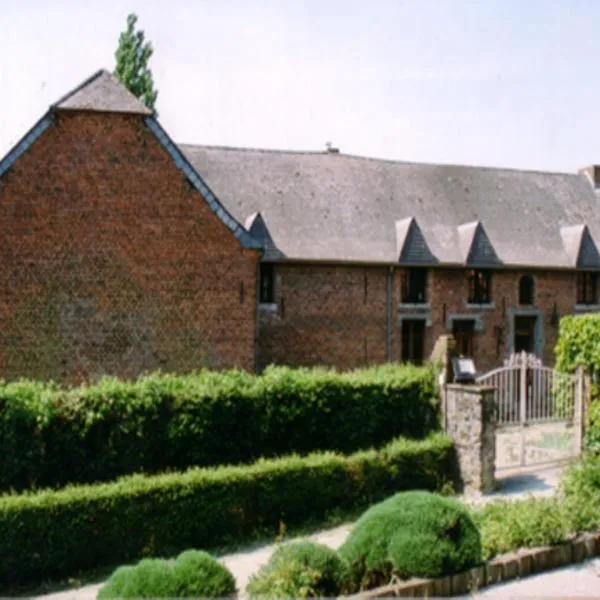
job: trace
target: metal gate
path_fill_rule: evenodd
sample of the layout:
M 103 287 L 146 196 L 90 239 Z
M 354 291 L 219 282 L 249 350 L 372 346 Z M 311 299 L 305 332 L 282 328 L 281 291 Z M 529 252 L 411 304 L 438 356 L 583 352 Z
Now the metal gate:
M 582 414 L 584 395 L 584 378 L 581 370 L 575 375 L 562 373 L 542 365 L 541 360 L 534 355 L 521 352 L 504 361 L 504 365 L 478 377 L 477 383 L 491 386 L 495 389 L 496 417 L 496 469 L 516 468 L 565 460 L 580 454 L 582 446 L 583 423 Z

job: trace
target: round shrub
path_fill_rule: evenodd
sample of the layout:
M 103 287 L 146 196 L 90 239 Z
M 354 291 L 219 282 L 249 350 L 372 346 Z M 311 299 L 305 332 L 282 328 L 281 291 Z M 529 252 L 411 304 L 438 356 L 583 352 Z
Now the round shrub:
M 367 510 L 356 523 L 345 543 L 340 549 L 340 555 L 348 561 L 354 583 L 363 589 L 388 583 L 393 574 L 402 577 L 436 577 L 456 573 L 481 563 L 482 556 L 481 541 L 479 532 L 465 507 L 457 501 L 426 492 L 412 491 L 397 494 Z
M 347 564 L 336 551 L 326 546 L 307 541 L 287 544 L 276 550 L 268 563 L 261 568 L 250 580 L 245 592 L 252 598 L 278 598 L 285 597 L 314 598 L 335 597 L 347 590 L 349 581 L 349 570 Z
M 188 550 L 179 555 L 173 569 L 175 597 L 209 597 L 214 598 L 236 596 L 236 581 L 231 572 L 208 553 L 195 550 Z
M 174 562 L 160 559 L 145 559 L 133 566 L 125 566 L 118 568 L 100 590 L 97 596 L 98 600 L 118 598 L 165 598 L 188 597 L 210 597 L 215 598 L 232 597 L 236 596 L 236 582 L 231 572 L 208 553 L 194 550 L 188 550 L 179 555 Z

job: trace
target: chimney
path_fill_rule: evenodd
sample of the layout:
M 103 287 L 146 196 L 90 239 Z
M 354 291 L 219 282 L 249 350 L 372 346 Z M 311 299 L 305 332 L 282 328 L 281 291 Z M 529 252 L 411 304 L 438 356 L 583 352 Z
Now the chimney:
M 580 173 L 585 173 L 589 178 L 595 190 L 600 190 L 600 165 L 591 165 L 580 170 Z
M 333 147 L 332 142 L 327 141 L 325 145 L 326 145 L 326 152 L 332 154 L 339 154 L 340 152 L 339 148 Z

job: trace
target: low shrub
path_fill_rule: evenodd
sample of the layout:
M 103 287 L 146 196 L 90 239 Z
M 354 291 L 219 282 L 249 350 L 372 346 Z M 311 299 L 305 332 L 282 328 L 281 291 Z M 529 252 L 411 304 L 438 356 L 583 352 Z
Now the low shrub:
M 245 591 L 250 598 L 319 598 L 336 597 L 348 589 L 349 583 L 349 570 L 347 564 L 336 551 L 326 546 L 307 541 L 287 544 L 277 549 L 267 564 L 262 567 L 250 580 Z
M 109 484 L 70 486 L 58 491 L 47 491 L 0 497 L 0 584 L 38 581 L 43 578 L 69 575 L 81 570 L 131 561 L 146 556 L 171 556 L 190 546 L 208 548 L 276 533 L 281 521 L 292 526 L 323 518 L 332 510 L 350 510 L 376 502 L 399 490 L 447 488 L 457 473 L 456 458 L 452 441 L 440 433 L 421 441 L 400 439 L 378 450 L 363 451 L 347 456 L 329 453 L 264 460 L 246 466 L 191 469 L 186 472 L 153 476 L 130 476 Z
M 171 598 L 202 597 L 213 598 L 234 597 L 236 593 L 236 582 L 231 572 L 208 553 L 194 550 L 188 550 L 179 555 L 175 561 L 168 561 L 160 559 L 145 559 L 134 566 L 119 567 L 100 590 L 97 596 L 98 600 L 104 600 L 116 598 Z
M 535 547 L 555 544 L 565 540 L 573 531 L 573 523 L 570 517 L 569 508 L 557 497 L 533 498 L 517 501 L 502 501 L 492 502 L 472 511 L 472 516 L 481 533 L 483 556 L 486 560 L 498 555 L 516 550 L 523 547 Z
M 588 453 L 573 463 L 565 470 L 561 483 L 561 491 L 563 495 L 565 508 L 572 523 L 572 528 L 576 531 L 588 531 L 600 527 L 600 456 L 594 453 Z
M 317 369 L 268 368 L 261 376 L 235 371 L 217 372 L 204 371 L 190 375 L 153 374 L 134 382 L 104 379 L 93 385 L 70 389 L 37 382 L 20 381 L 0 384 L 0 490 L 60 487 L 70 483 L 89 483 L 113 480 L 120 476 L 136 473 L 151 474 L 200 466 L 250 463 L 258 458 L 328 450 L 346 453 L 384 444 L 400 435 L 420 439 L 438 427 L 437 406 L 433 370 L 407 365 L 387 365 L 344 373 Z
M 466 508 L 458 501 L 422 491 L 413 491 L 397 494 L 367 510 L 356 523 L 346 541 L 340 549 L 340 553 L 349 563 L 355 585 L 363 589 L 388 583 L 393 574 L 404 578 L 412 576 L 425 577 L 435 577 L 456 573 L 481 562 L 481 542 L 479 533 Z

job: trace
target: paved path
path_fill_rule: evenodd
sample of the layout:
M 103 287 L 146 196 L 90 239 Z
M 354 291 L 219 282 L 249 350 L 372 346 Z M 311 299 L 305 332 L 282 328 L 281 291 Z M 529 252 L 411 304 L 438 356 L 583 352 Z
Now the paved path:
M 506 472 L 498 476 L 499 488 L 494 494 L 483 496 L 462 498 L 470 504 L 479 504 L 499 499 L 518 499 L 530 494 L 538 496 L 545 496 L 553 494 L 559 481 L 561 469 L 556 467 L 551 467 L 544 469 L 531 470 L 528 472 Z M 259 569 L 263 564 L 267 563 L 276 545 L 271 544 L 261 547 L 238 552 L 221 557 L 221 561 L 230 569 L 236 578 L 239 591 L 243 591 L 251 575 Z M 352 525 L 349 523 L 330 530 L 325 531 L 306 537 L 309 539 L 337 549 L 345 540 Z M 96 584 L 77 589 L 50 594 L 37 597 L 46 600 L 93 600 L 102 584 Z
M 569 566 L 546 573 L 532 576 L 522 580 L 490 587 L 472 595 L 471 598 L 486 600 L 494 600 L 516 598 L 572 598 L 577 597 L 600 598 L 600 559 L 595 559 L 581 564 Z

